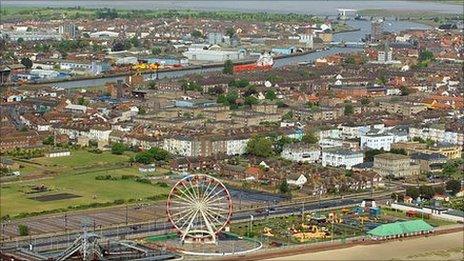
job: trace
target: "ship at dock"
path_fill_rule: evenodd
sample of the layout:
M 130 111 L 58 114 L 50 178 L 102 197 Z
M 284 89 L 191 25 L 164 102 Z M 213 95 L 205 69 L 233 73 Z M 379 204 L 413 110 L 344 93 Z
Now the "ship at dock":
M 265 54 L 261 54 L 255 63 L 245 64 L 235 65 L 233 68 L 234 72 L 236 73 L 250 71 L 254 71 L 261 70 L 263 71 L 272 69 L 273 64 L 274 66 L 274 61 L 272 57 L 269 53 L 263 53 Z

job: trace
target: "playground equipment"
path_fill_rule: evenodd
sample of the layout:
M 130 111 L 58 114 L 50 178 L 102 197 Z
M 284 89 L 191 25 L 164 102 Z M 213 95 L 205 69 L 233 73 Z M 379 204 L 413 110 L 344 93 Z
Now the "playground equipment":
M 294 237 L 299 241 L 302 242 L 308 241 L 314 239 L 322 239 L 327 237 L 327 233 L 325 227 L 324 227 L 320 229 L 319 228 L 318 226 L 312 225 L 310 231 L 308 232 L 302 232 L 294 233 L 293 236 Z
M 333 224 L 334 223 L 342 223 L 343 219 L 336 214 L 338 213 L 332 212 L 328 215 L 327 221 Z
M 263 235 L 269 237 L 274 237 L 274 234 L 272 234 L 271 229 L 272 228 L 265 227 L 263 230 Z

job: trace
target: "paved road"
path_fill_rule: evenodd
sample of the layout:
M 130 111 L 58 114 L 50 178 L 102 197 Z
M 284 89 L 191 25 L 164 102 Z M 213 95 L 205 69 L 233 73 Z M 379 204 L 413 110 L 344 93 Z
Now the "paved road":
M 322 210 L 330 208 L 350 206 L 361 202 L 365 195 L 350 198 L 323 200 L 319 202 L 309 202 L 284 205 L 280 205 L 270 206 L 273 210 L 269 212 L 265 211 L 248 210 L 235 212 L 232 218 L 231 222 L 241 222 L 249 220 L 251 214 L 256 219 L 285 215 L 289 215 L 293 213 L 298 214 L 302 212 L 303 206 L 305 211 L 309 211 Z M 168 232 L 173 231 L 170 223 L 166 222 L 154 222 L 149 222 L 149 223 L 124 226 L 102 229 L 95 228 L 95 232 L 106 238 L 115 238 L 128 237 L 133 238 L 138 236 L 143 237 L 150 233 Z M 69 244 L 77 238 L 80 233 L 72 233 L 70 234 L 50 235 L 33 239 L 24 239 L 16 241 L 4 242 L 1 249 L 7 250 L 11 250 L 18 247 L 28 247 L 30 243 L 36 248 L 53 248 L 59 245 Z M 373 197 L 378 201 L 390 198 L 386 194 Z

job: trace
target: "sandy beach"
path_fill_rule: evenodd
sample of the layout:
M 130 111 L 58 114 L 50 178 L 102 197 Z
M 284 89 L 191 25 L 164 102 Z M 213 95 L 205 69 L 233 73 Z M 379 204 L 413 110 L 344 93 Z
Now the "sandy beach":
M 266 260 L 356 260 L 464 260 L 464 255 L 463 251 L 464 243 L 464 231 L 421 238 L 390 242 L 376 245 L 370 245 L 356 246 L 349 248 L 290 256 L 268 259 Z

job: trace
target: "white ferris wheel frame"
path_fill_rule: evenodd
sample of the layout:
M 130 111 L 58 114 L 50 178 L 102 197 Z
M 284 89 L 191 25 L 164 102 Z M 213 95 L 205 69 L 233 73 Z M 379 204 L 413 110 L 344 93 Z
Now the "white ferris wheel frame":
M 172 188 L 169 194 L 166 207 L 167 217 L 174 227 L 180 234 L 182 242 L 197 242 L 216 243 L 217 236 L 230 221 L 232 214 L 232 200 L 229 192 L 222 182 L 215 178 L 204 174 L 193 174 L 185 177 L 178 181 Z M 202 183 L 203 187 L 199 186 Z

